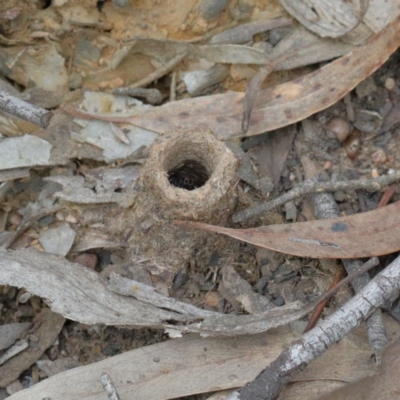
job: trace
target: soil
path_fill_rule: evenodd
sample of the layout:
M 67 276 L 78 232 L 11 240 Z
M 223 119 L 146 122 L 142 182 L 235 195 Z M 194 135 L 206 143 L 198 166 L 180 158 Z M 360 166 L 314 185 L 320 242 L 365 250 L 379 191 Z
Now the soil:
M 230 263 L 244 280 L 252 285 L 253 289 L 278 307 L 297 300 L 306 304 L 324 293 L 340 267 L 340 262 L 300 258 L 266 251 L 251 245 L 212 235 L 213 247 L 205 239 L 189 250 L 191 255 L 183 262 L 177 262 L 172 269 L 167 267 L 171 260 L 145 256 L 132 241 L 132 228 L 126 222 L 132 209 L 113 204 L 82 205 L 64 201 L 62 210 L 39 219 L 12 244 L 11 249 L 30 247 L 45 251 L 39 240 L 42 233 L 67 221 L 76 232 L 75 245 L 87 237 L 89 230 L 97 229 L 107 241 L 128 242 L 128 246 L 90 247 L 81 251 L 71 250 L 66 257 L 81 263 L 107 277 L 112 271 L 153 286 L 162 293 L 204 309 L 226 313 L 246 313 L 244 307 L 221 290 L 223 265 Z M 349 180 L 381 175 L 400 168 L 400 127 L 395 125 L 386 131 L 377 133 L 392 107 L 400 99 L 400 51 L 397 51 L 379 70 L 333 106 L 296 125 L 296 134 L 287 152 L 279 153 L 284 162 L 276 180 L 264 174 L 265 166 L 262 156 L 269 133 L 235 141 L 230 145 L 242 148 L 242 165 L 245 156 L 259 179 L 268 183 L 271 190 L 265 191 L 237 178 L 234 209 L 232 204 L 228 207 L 232 213 L 283 194 L 305 179 L 298 146 L 307 148 L 308 157 L 326 173 L 329 179 Z M 232 22 L 235 12 L 240 14 L 237 21 L 245 20 L 249 11 L 245 2 L 235 1 L 215 20 L 200 19 L 194 10 L 196 1 L 179 2 L 146 0 L 137 1 L 134 7 L 117 8 L 111 1 L 85 1 L 81 7 L 76 1 L 76 21 L 73 26 L 83 26 L 80 30 L 67 33 L 61 17 L 62 12 L 44 1 L 36 8 L 21 0 L 16 0 L 12 6 L 33 13 L 30 24 L 40 24 L 42 36 L 48 40 L 62 39 L 57 45 L 67 61 L 72 52 L 79 53 L 79 42 L 88 48 L 79 57 L 101 48 L 101 57 L 74 61 L 65 65 L 70 78 L 63 83 L 72 91 L 71 80 L 79 80 L 79 90 L 109 91 L 118 85 L 118 79 L 135 81 L 143 78 L 156 69 L 148 56 L 141 55 L 135 62 L 134 72 L 129 71 L 129 62 L 117 71 L 105 68 L 103 73 L 91 74 L 90 70 L 107 64 L 107 48 L 127 37 L 144 36 L 154 38 L 153 26 L 157 25 L 159 37 L 187 41 L 194 40 L 211 30 Z M 98 325 L 90 326 L 67 320 L 56 343 L 48 349 L 42 359 L 55 360 L 71 358 L 81 365 L 87 365 L 124 352 L 171 339 L 162 330 L 120 328 Z M 108 163 L 94 158 L 72 158 L 69 162 L 58 166 L 31 169 L 30 177 L 16 180 L 0 202 L 0 217 L 5 232 L 14 232 L 21 222 L 20 209 L 39 201 L 39 195 L 46 184 L 43 178 L 60 175 L 82 176 L 89 170 L 123 165 L 123 162 Z M 29 322 L 47 305 L 39 298 L 33 296 L 23 305 L 19 300 L 25 290 L 0 285 L 0 323 Z M 227 221 L 226 226 L 247 227 L 313 220 L 313 212 L 307 199 L 300 198 L 291 204 L 257 218 L 238 224 Z M 342 214 L 351 214 L 376 209 L 382 194 L 359 191 L 347 192 L 338 191 L 333 194 Z M 16 44 L 26 46 L 33 41 L 31 26 L 22 18 L 6 22 L 2 28 L 3 42 L 8 36 L 7 49 L 13 49 Z M 318 68 L 320 64 L 271 75 L 265 84 L 271 86 Z M 208 94 L 222 93 L 231 90 L 244 90 L 248 80 L 235 81 L 231 76 L 212 87 Z M 23 372 L 19 380 L 25 389 L 48 375 L 35 365 Z M 323 315 L 327 315 L 353 295 L 352 288 L 344 287 L 330 302 Z M 277 1 L 269 2 L 268 7 L 260 0 L 251 2 L 251 10 L 258 9 L 271 17 L 278 15 L 281 10 Z M 349 134 L 344 140 L 328 129 L 334 118 L 349 123 Z M 168 74 L 148 87 L 159 89 L 166 102 L 171 79 Z M 19 91 L 30 86 L 15 74 L 6 78 Z M 189 97 L 181 82 L 177 89 L 177 99 Z M 142 154 L 130 163 L 141 168 L 147 157 Z M 191 61 L 185 60 L 179 72 L 192 69 Z M 204 394 L 184 399 L 205 399 L 211 394 Z M 382 258 L 381 266 L 390 261 L 391 256 Z M 6 398 L 5 391 L 0 389 L 0 399 Z M 399 200 L 398 188 L 392 201 Z M 9 8 L 1 4 L 0 14 Z M 255 40 L 262 41 L 265 37 L 258 35 Z M 141 7 L 141 14 L 136 14 L 137 7 Z M 300 323 L 306 326 L 306 318 Z

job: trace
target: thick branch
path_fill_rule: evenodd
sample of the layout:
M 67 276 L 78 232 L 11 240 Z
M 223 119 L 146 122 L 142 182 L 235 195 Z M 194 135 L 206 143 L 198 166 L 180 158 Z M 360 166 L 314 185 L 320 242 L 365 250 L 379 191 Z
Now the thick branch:
M 313 329 L 305 334 L 288 348 L 253 381 L 234 393 L 228 400 L 269 400 L 276 399 L 285 384 L 289 382 L 292 374 L 302 369 L 314 359 L 318 357 L 333 344 L 341 340 L 353 329 L 358 326 L 376 309 L 400 291 L 400 257 L 397 257 L 386 269 L 379 274 L 348 302 L 333 313 Z
M 17 98 L 4 91 L 0 91 L 0 110 L 1 110 L 25 120 L 33 123 L 40 126 L 40 127 L 45 128 L 49 125 L 50 121 L 54 114 L 47 110 L 24 101 Z

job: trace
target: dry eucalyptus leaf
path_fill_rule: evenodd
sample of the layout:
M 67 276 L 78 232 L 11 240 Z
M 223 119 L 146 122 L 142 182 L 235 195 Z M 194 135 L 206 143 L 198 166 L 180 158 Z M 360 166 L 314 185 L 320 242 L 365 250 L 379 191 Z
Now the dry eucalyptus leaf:
M 400 392 L 400 382 L 398 378 L 398 373 L 400 366 L 400 340 L 398 339 L 384 350 L 381 364 L 379 370 L 371 377 L 367 377 L 357 382 L 348 385 L 318 399 L 321 400 L 373 400 L 377 399 L 382 400 L 391 400 L 396 398 Z
M 296 1 L 286 0 L 280 0 L 280 2 L 289 14 L 290 14 L 302 23 L 306 27 L 322 37 L 328 37 L 335 38 L 340 37 L 351 31 L 360 23 L 368 8 L 368 0 L 352 0 L 352 2 L 341 0 L 300 0 Z
M 400 250 L 400 243 L 398 239 L 400 232 L 400 201 L 388 206 L 364 213 L 331 219 L 278 225 L 272 225 L 246 229 L 234 229 L 187 221 L 176 221 L 177 225 L 201 229 L 226 235 L 257 246 L 302 257 L 323 258 L 356 258 L 376 256 L 393 253 Z
M 285 37 L 275 46 L 270 54 L 271 60 L 276 60 L 282 58 L 282 61 L 276 66 L 275 70 L 288 70 L 325 61 L 331 60 L 337 57 L 343 56 L 353 50 L 353 45 L 329 38 L 322 38 L 299 25 L 293 32 Z M 288 54 L 293 56 L 286 57 Z
M 116 387 L 121 398 L 144 400 L 164 400 L 213 391 L 239 387 L 254 379 L 265 366 L 271 363 L 280 353 L 284 346 L 298 337 L 285 328 L 257 335 L 228 338 L 201 338 L 197 335 L 188 335 L 176 340 L 171 340 L 137 349 L 76 369 L 72 369 L 42 381 L 27 390 L 21 391 L 11 396 L 8 400 L 29 400 L 43 397 L 44 393 L 50 398 L 68 400 L 96 400 L 102 392 L 99 380 L 102 372 L 106 371 L 112 376 L 117 376 Z M 289 396 L 282 395 L 282 400 L 293 400 L 292 392 L 298 394 L 297 385 L 303 387 L 305 383 L 324 382 L 326 386 L 331 387 L 331 381 L 352 381 L 372 374 L 375 370 L 375 364 L 370 361 L 369 344 L 364 330 L 360 329 L 346 338 L 313 362 L 294 379 L 299 381 L 287 386 Z M 221 400 L 225 398 L 213 397 L 213 400 Z M 394 323 L 392 331 L 396 331 Z
M 260 91 L 254 106 L 247 136 L 255 135 L 292 124 L 328 107 L 335 103 L 349 92 L 360 82 L 377 70 L 400 45 L 400 29 L 399 16 L 390 24 L 382 31 L 374 35 L 363 45 L 356 48 L 350 53 L 336 60 L 316 71 L 290 82 Z M 241 127 L 244 93 L 228 93 L 183 100 L 172 102 L 160 107 L 155 107 L 148 111 L 143 110 L 141 115 L 123 117 L 106 115 L 92 115 L 74 110 L 63 108 L 71 114 L 83 118 L 100 119 L 108 121 L 133 124 L 153 131 L 162 133 L 174 130 L 178 128 L 188 129 L 199 128 L 212 130 L 218 138 L 225 140 L 234 137 L 241 136 Z M 365 54 L 374 54 L 374 57 L 366 57 Z

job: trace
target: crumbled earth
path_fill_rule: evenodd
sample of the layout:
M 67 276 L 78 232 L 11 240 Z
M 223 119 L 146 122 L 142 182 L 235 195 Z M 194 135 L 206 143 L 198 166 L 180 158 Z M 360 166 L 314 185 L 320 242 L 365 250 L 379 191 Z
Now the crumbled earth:
M 279 307 L 297 300 L 307 304 L 325 292 L 340 265 L 335 261 L 321 261 L 277 254 L 229 239 L 224 240 L 225 245 L 206 257 L 194 257 L 176 273 L 130 252 L 123 246 L 129 227 L 121 225 L 111 227 L 104 223 L 104 213 L 126 215 L 130 210 L 115 206 L 97 204 L 86 206 L 65 202 L 63 209 L 42 217 L 24 232 L 12 245 L 12 249 L 32 247 L 43 251 L 42 233 L 68 222 L 76 233 L 75 246 L 86 237 L 88 226 L 98 228 L 108 243 L 115 240 L 115 246 L 96 246 L 70 251 L 66 257 L 108 277 L 112 271 L 153 286 L 163 293 L 201 308 L 227 313 L 245 313 L 243 305 L 228 297 L 221 287 L 223 265 L 230 263 L 244 280 L 251 284 L 254 290 Z M 63 13 L 73 11 L 48 6 L 50 2 L 42 1 L 42 10 L 21 0 L 16 0 L 12 7 L 25 10 L 19 17 L 3 24 L 0 39 L 4 46 L 0 53 L 10 51 L 16 45 L 26 45 L 41 35 L 52 43 L 60 36 L 61 53 L 67 60 L 71 51 L 76 53 L 73 64 L 66 65 L 50 52 L 42 56 L 51 57 L 52 67 L 60 65 L 57 85 L 51 84 L 50 90 L 59 89 L 65 97 L 73 89 L 110 90 L 119 87 L 121 79 L 127 82 L 140 80 L 156 69 L 148 56 L 142 54 L 135 59 L 135 68 L 126 59 L 118 70 L 106 68 L 117 43 L 123 38 L 141 36 L 154 37 L 153 25 L 160 26 L 159 37 L 186 41 L 193 40 L 213 29 L 231 22 L 245 20 L 257 9 L 272 17 L 278 13 L 278 1 L 273 1 L 267 9 L 262 1 L 237 1 L 226 7 L 222 1 L 201 2 L 202 7 L 195 9 L 196 1 L 188 1 L 179 9 L 170 5 L 174 2 L 142 1 L 142 12 L 138 15 L 130 7 L 118 9 L 111 1 L 87 1 L 83 3 L 97 3 L 97 7 L 77 6 L 73 15 L 66 18 Z M 317 163 L 331 180 L 345 180 L 375 177 L 400 168 L 400 127 L 395 125 L 384 131 L 379 131 L 391 109 L 400 100 L 400 51 L 396 52 L 377 72 L 363 82 L 344 99 L 327 109 L 296 125 L 293 139 L 282 153 L 282 169 L 267 176 L 264 155 L 268 133 L 227 144 L 240 148 L 242 163 L 260 184 L 252 185 L 253 179 L 242 179 L 238 184 L 238 211 L 284 193 L 305 179 L 298 151 L 299 145 L 307 147 L 309 158 Z M 87 365 L 130 350 L 167 340 L 167 336 L 163 331 L 150 329 L 131 329 L 101 326 L 88 326 L 72 321 L 67 321 L 56 343 L 48 349 L 42 359 L 54 361 L 70 358 L 82 365 Z M 61 175 L 82 176 L 89 170 L 108 166 L 105 162 L 91 159 L 73 159 L 66 165 L 31 170 L 30 177 L 16 180 L 2 199 L 0 205 L 0 232 L 14 232 L 22 221 L 19 210 L 39 201 L 39 195 L 47 183 L 42 178 Z M 25 304 L 19 301 L 25 290 L 12 287 L 0 287 L 0 323 L 29 322 L 47 305 L 39 298 L 31 297 Z M 314 215 L 308 201 L 301 198 L 270 213 L 239 224 L 229 223 L 233 227 L 245 227 L 312 220 Z M 376 209 L 382 193 L 348 192 L 337 191 L 333 194 L 343 215 Z M 245 90 L 248 78 L 255 74 L 256 66 L 231 67 L 229 77 L 209 88 L 208 93 L 221 93 L 231 90 Z M 273 74 L 265 84 L 271 86 L 311 71 L 319 65 Z M 22 387 L 29 387 L 48 376 L 35 365 L 20 375 Z M 26 74 L 16 72 L 5 74 L 0 56 L 0 72 L 19 89 L 30 87 Z M 328 314 L 352 296 L 352 289 L 344 286 L 332 300 L 324 313 Z M 170 77 L 164 77 L 149 86 L 158 89 L 166 102 L 170 83 Z M 189 96 L 181 80 L 177 88 L 177 99 Z M 131 163 L 140 167 L 146 157 L 142 154 Z M 82 27 L 79 34 L 67 35 L 68 30 Z M 36 14 L 29 25 L 25 14 L 29 12 Z M 104 73 L 91 74 L 90 70 L 104 67 Z M 191 70 L 190 62 L 184 61 L 183 70 Z M 185 397 L 187 399 L 203 399 L 209 395 Z M 129 13 L 130 24 L 125 25 L 125 12 Z M 259 34 L 257 40 L 274 39 Z M 0 13 L 8 8 L 5 3 L 0 6 Z M 40 77 L 36 77 L 35 87 L 41 85 Z M 398 191 L 392 201 L 400 200 Z M 171 13 L 162 12 L 170 6 Z M 6 397 L 0 390 L 0 399 Z

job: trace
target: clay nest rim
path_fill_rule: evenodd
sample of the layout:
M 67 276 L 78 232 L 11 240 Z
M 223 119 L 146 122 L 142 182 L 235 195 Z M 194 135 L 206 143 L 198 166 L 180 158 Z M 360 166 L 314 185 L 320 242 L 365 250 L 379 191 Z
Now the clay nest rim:
M 236 172 L 238 161 L 224 143 L 217 139 L 210 130 L 178 130 L 159 137 L 150 149 L 149 157 L 144 167 L 142 177 L 142 183 L 147 185 L 153 195 L 153 199 L 157 201 L 164 210 L 174 218 L 209 219 L 213 212 L 222 208 L 231 209 L 232 207 L 229 197 L 234 197 L 232 190 L 237 180 Z M 198 179 L 199 187 L 189 190 L 175 186 L 171 178 L 179 169 L 185 166 L 198 169 L 198 175 L 193 178 Z M 223 202 L 227 203 L 225 208 Z

